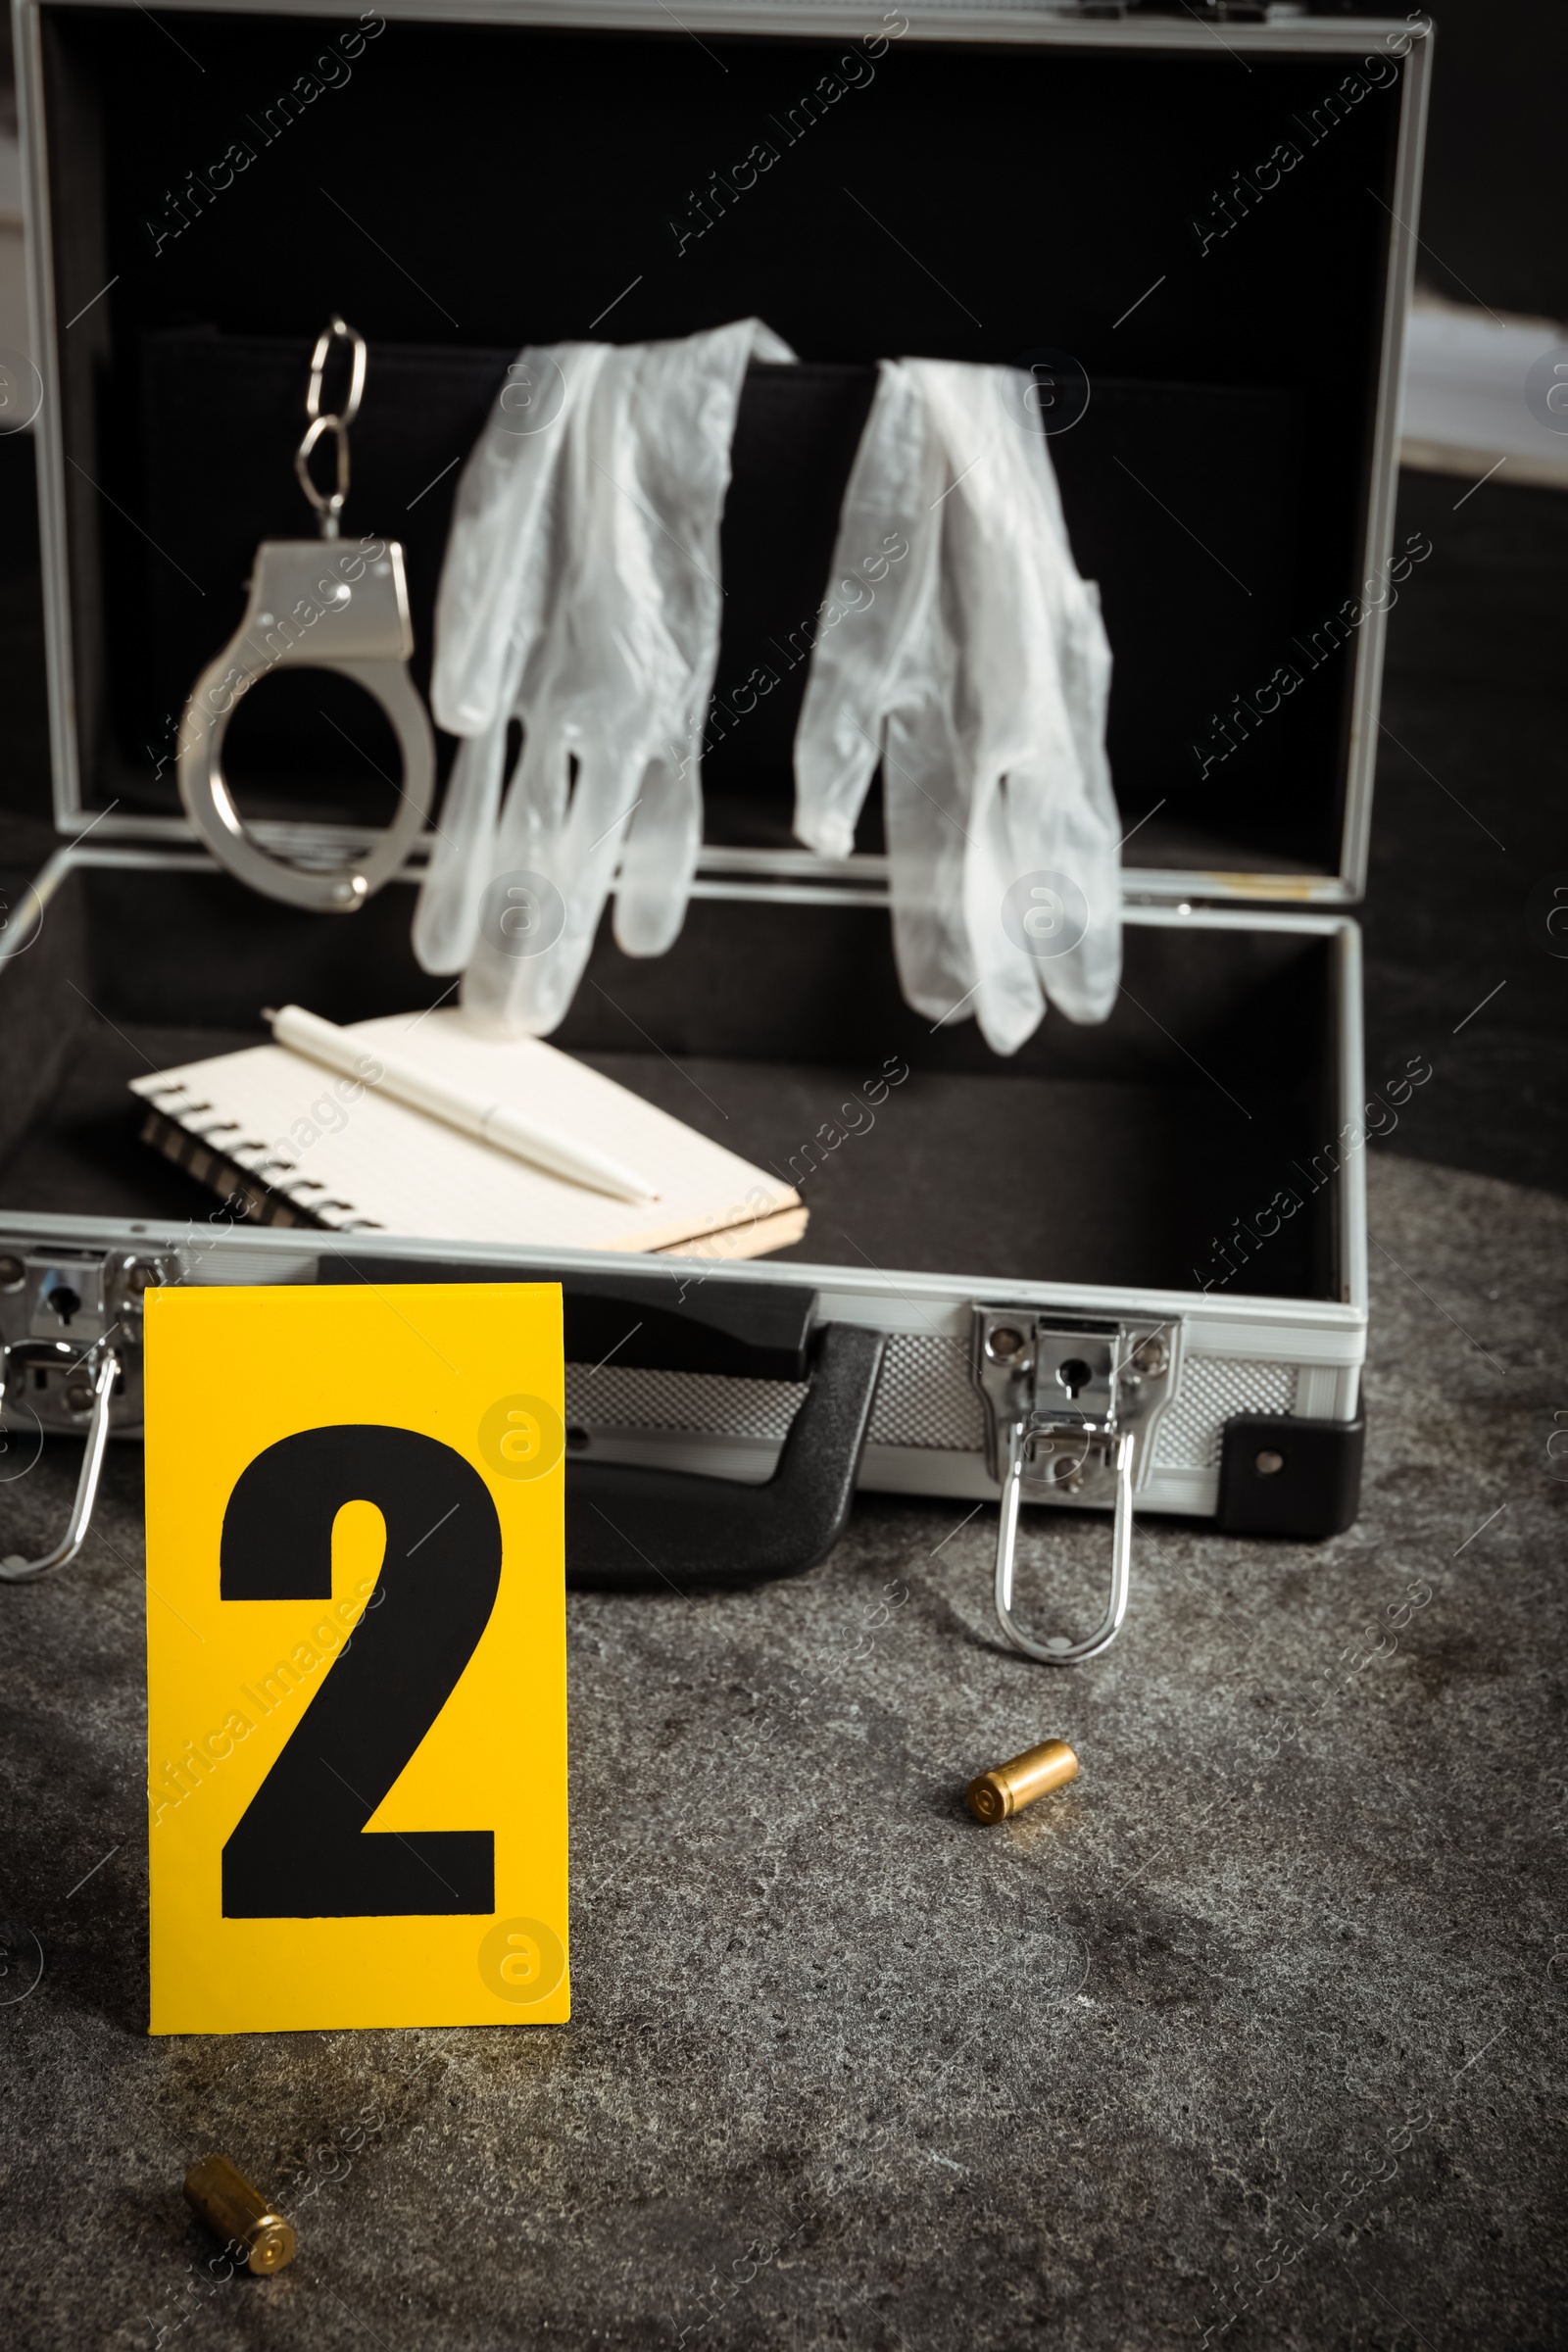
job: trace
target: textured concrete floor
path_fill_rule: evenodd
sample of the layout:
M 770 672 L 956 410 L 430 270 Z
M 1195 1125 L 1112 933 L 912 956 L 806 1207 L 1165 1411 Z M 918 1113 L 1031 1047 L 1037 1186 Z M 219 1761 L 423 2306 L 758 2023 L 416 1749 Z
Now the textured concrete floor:
M 1562 2342 L 1561 2123 L 1568 1971 L 1561 1549 L 1568 1473 L 1546 1450 L 1560 1409 L 1568 1202 L 1386 1156 L 1374 1161 L 1370 1458 L 1361 1523 L 1321 1548 L 1244 1544 L 1160 1521 L 1140 1528 L 1129 1626 L 1104 1661 L 1055 1676 L 999 1649 L 988 1619 L 990 1513 L 868 1499 L 833 1560 L 807 1582 L 720 1599 L 573 1596 L 570 1611 L 575 2019 L 568 2028 L 147 2039 L 138 1459 L 116 1453 L 104 1525 L 78 1567 L 44 1587 L 0 1592 L 11 1930 L 1 1993 L 8 2344 L 320 2347 L 678 2345 L 938 2347 L 1362 2346 L 1396 2352 Z M 187 2164 L 222 2148 L 276 2191 L 302 2232 L 297 2265 L 271 2281 L 217 2278 L 178 2190 Z M 1009 1825 L 983 1832 L 960 1806 L 970 1773 L 1053 1733 L 1080 1748 L 1080 1784 Z M 1102 1522 L 1055 1520 L 1024 1541 L 1035 1622 L 1089 1622 L 1107 1546 Z M 0 1493 L 0 1534 L 35 1543 L 66 1497 L 66 1449 Z

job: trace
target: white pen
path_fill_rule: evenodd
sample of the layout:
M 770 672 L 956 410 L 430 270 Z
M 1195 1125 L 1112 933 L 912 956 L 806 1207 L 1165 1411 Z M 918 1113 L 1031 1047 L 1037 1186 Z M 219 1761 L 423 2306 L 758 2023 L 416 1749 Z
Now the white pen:
M 293 1004 L 264 1012 L 277 1043 L 320 1064 L 356 1078 L 390 1097 L 551 1173 L 591 1189 L 635 1202 L 658 1200 L 657 1190 L 641 1175 L 603 1152 L 514 1109 L 470 1095 L 389 1051 L 379 1039 L 371 1043 Z M 380 1075 L 372 1080 L 365 1075 L 368 1060 L 378 1068 Z

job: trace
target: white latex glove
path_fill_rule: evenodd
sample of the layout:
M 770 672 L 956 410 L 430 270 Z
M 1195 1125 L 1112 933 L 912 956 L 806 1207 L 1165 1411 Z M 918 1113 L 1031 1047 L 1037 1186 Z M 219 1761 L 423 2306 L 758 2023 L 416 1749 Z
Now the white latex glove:
M 1074 568 L 1048 452 L 1013 371 L 934 362 L 885 362 L 845 501 L 834 564 L 834 585 L 902 541 L 910 549 L 864 605 L 819 635 L 797 738 L 797 835 L 824 855 L 846 856 L 872 773 L 883 762 L 896 956 L 906 1000 L 935 1020 L 975 1016 L 993 1051 L 1010 1054 L 1034 1032 L 1049 998 L 1075 1020 L 1102 1020 L 1114 1003 L 1120 968 L 1119 825 L 1102 744 L 1111 664 L 1095 591 Z M 1034 876 L 1066 876 L 1077 897 Z
M 489 1024 L 543 1035 L 559 1024 L 575 993 L 618 861 L 615 937 L 627 954 L 662 954 L 680 931 L 702 834 L 700 739 L 716 667 L 722 600 L 718 540 L 739 394 L 750 358 L 790 361 L 794 355 L 761 323 L 750 319 L 676 342 L 621 348 L 567 346 L 523 361 L 557 360 L 564 387 L 556 452 L 541 463 L 500 455 L 500 485 L 479 470 L 486 443 L 475 452 L 472 505 L 459 496 L 468 541 L 450 545 L 438 614 L 436 716 L 475 738 L 461 754 L 463 804 L 441 888 L 463 906 L 443 945 L 466 947 L 465 1006 Z M 478 904 L 489 881 L 518 871 L 544 876 L 549 894 L 520 917 L 554 935 L 545 953 L 509 953 L 534 936 L 478 924 Z M 522 721 L 524 745 L 499 825 L 494 824 L 509 717 Z
M 460 971 L 472 954 L 483 894 L 490 877 L 503 782 L 508 726 L 531 657 L 537 662 L 566 558 L 560 474 L 572 426 L 610 352 L 609 345 L 567 344 L 524 349 L 513 366 L 460 479 L 438 592 L 431 700 L 437 725 L 462 738 L 443 805 L 437 835 L 414 920 L 413 945 L 423 969 L 441 973 Z

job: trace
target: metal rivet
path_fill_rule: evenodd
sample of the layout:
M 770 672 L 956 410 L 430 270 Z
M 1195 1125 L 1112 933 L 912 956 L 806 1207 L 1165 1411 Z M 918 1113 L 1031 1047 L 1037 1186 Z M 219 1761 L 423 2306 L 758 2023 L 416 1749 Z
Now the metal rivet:
M 14 1254 L 7 1253 L 0 1256 L 0 1290 L 18 1290 L 24 1282 L 25 1271 L 24 1261 Z
M 161 1287 L 163 1278 L 159 1267 L 147 1261 L 136 1261 L 131 1264 L 125 1273 L 125 1286 L 130 1295 L 140 1297 L 150 1288 Z
M 1137 1374 L 1155 1377 L 1163 1373 L 1167 1364 L 1167 1353 L 1163 1342 L 1156 1337 L 1151 1337 L 1140 1344 L 1133 1352 L 1132 1363 Z
M 1025 1346 L 1024 1337 L 1017 1331 L 1009 1327 L 998 1327 L 989 1334 L 987 1342 L 987 1350 L 994 1360 L 1006 1361 L 1022 1352 Z
M 1262 1449 L 1254 1457 L 1254 1467 L 1257 1474 L 1266 1477 L 1279 1473 L 1285 1467 L 1285 1457 L 1281 1452 L 1271 1449 Z

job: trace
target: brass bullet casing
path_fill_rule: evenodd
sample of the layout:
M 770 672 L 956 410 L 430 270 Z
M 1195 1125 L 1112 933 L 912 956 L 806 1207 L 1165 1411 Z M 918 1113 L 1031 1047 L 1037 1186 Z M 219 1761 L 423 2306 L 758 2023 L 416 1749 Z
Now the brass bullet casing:
M 213 2153 L 191 2168 L 184 2180 L 184 2193 L 189 2204 L 214 2232 L 229 2246 L 237 2262 L 259 2275 L 271 2275 L 291 2262 L 297 2250 L 296 2234 L 290 2223 L 274 2209 L 250 2180 L 227 2158 Z
M 974 1780 L 968 1787 L 967 1801 L 974 1818 L 989 1825 L 1002 1821 L 1077 1777 L 1081 1766 L 1075 1753 L 1063 1740 L 1054 1740 L 1038 1744 Z

